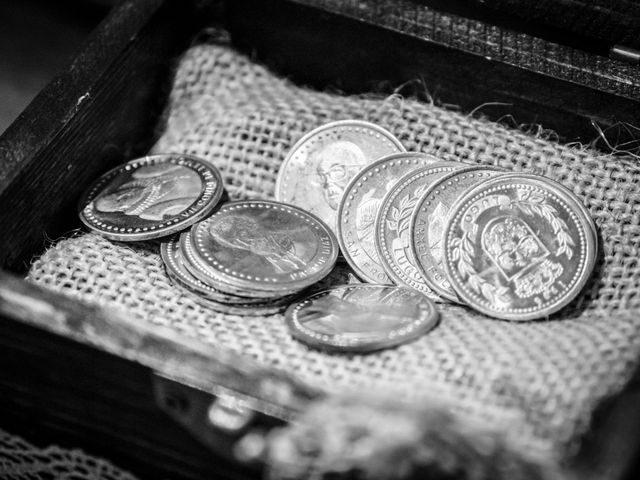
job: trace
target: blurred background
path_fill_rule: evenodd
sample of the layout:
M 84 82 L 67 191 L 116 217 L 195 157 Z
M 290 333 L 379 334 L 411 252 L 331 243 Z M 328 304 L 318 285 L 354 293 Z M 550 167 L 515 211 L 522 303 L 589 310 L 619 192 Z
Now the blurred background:
M 0 134 L 11 124 L 35 96 L 72 58 L 83 42 L 108 12 L 114 0 L 0 0 Z

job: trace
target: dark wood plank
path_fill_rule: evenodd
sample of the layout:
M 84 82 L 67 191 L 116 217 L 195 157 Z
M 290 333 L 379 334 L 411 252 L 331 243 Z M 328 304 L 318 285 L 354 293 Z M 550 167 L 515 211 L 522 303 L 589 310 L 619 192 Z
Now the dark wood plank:
M 637 67 L 620 64 L 599 56 L 548 43 L 523 34 L 514 34 L 467 19 L 445 14 L 411 2 L 306 0 L 272 0 L 267 2 L 239 0 L 228 5 L 228 24 L 236 44 L 294 80 L 321 88 L 331 85 L 349 93 L 376 91 L 389 93 L 399 86 L 411 82 L 401 93 L 435 99 L 439 103 L 459 106 L 464 111 L 469 112 L 486 103 L 480 113 L 495 121 L 509 115 L 519 124 L 538 124 L 556 131 L 561 141 L 590 143 L 598 134 L 593 121 L 604 129 L 612 128 L 621 121 L 640 126 L 640 78 Z M 634 139 L 623 135 L 617 141 L 624 142 Z
M 605 51 L 612 45 L 619 44 L 635 48 L 640 48 L 640 4 L 634 1 L 623 0 L 538 0 L 534 2 L 527 0 L 493 0 L 489 2 L 482 0 L 471 0 L 466 2 L 476 8 L 486 10 L 495 15 L 506 14 L 523 22 L 530 25 L 541 25 L 563 31 L 567 34 L 578 38 L 587 36 L 598 41 L 604 47 Z
M 251 360 L 230 352 L 188 339 L 170 330 L 143 325 L 115 312 L 85 305 L 65 296 L 51 292 L 4 273 L 0 273 L 0 363 L 4 366 L 0 380 L 0 410 L 13 412 L 11 416 L 3 417 L 2 426 L 37 442 L 52 442 L 81 447 L 95 454 L 105 456 L 122 466 L 155 478 L 168 475 L 184 478 L 237 478 L 255 474 L 254 470 L 243 467 L 200 445 L 159 409 L 154 400 L 150 372 L 155 372 L 189 388 L 214 396 L 231 393 L 260 414 L 257 420 L 262 425 L 289 420 L 321 393 L 295 379 L 273 370 L 266 370 Z M 228 450 L 229 445 L 214 445 L 216 452 Z
M 183 50 L 206 17 L 195 20 L 192 2 L 180 2 L 176 0 L 128 0 L 115 9 L 90 38 L 73 62 L 41 92 L 0 139 L 0 230 L 11 233 L 0 238 L 0 267 L 23 272 L 34 253 L 41 250 L 47 238 L 55 238 L 75 226 L 75 202 L 82 189 L 101 172 L 114 165 L 146 151 L 153 140 L 153 135 L 169 89 L 173 58 Z
M 43 446 L 53 444 L 68 448 L 80 448 L 88 453 L 102 457 L 142 478 L 221 479 L 254 478 L 254 472 L 219 456 L 202 445 L 157 407 L 154 401 L 150 370 L 123 358 L 105 353 L 42 330 L 0 317 L 0 362 L 3 366 L 3 372 L 0 376 L 0 409 L 11 414 L 2 416 L 2 428 L 20 435 L 33 443 Z
M 545 40 L 536 36 L 511 29 L 499 27 L 487 22 L 432 7 L 430 1 L 424 0 L 419 3 L 411 0 L 290 0 L 291 2 L 334 13 L 467 53 L 479 56 L 495 62 L 500 62 L 536 73 L 628 98 L 637 98 L 640 91 L 639 67 L 616 61 L 578 49 Z

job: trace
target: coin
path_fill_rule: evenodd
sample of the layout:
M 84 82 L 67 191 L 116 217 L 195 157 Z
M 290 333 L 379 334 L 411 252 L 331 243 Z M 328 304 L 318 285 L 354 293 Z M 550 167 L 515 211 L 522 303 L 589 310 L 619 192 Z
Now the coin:
M 240 304 L 265 303 L 264 299 L 253 297 L 246 297 L 227 294 L 201 281 L 192 274 L 185 265 L 185 260 L 181 252 L 179 237 L 175 236 L 170 241 L 161 243 L 161 257 L 168 275 L 174 284 L 191 296 L 198 296 L 210 301 L 228 304 Z M 181 235 L 190 235 L 186 232 Z
M 396 284 L 416 289 L 432 298 L 439 298 L 425 282 L 418 270 L 411 260 L 410 251 L 412 246 L 409 227 L 412 214 L 419 198 L 437 180 L 448 173 L 465 166 L 456 162 L 439 162 L 429 166 L 410 172 L 401 178 L 383 199 L 375 224 L 375 243 L 381 263 L 387 274 Z
M 191 232 L 184 232 L 180 238 L 180 250 L 182 255 L 185 260 L 184 265 L 189 272 L 197 279 L 202 282 L 225 294 L 241 297 L 248 297 L 255 298 L 259 301 L 273 300 L 275 298 L 284 297 L 295 294 L 299 289 L 275 291 L 269 291 L 254 289 L 249 286 L 236 285 L 228 281 L 228 279 L 219 277 L 217 272 L 195 254 Z
M 205 265 L 217 280 L 234 287 L 254 291 L 285 293 L 292 290 L 300 290 L 326 276 L 337 262 L 338 245 L 334 235 L 327 225 L 316 217 L 297 207 L 272 201 L 243 201 L 224 204 L 214 215 L 192 227 L 191 236 L 194 256 Z
M 511 320 L 528 320 L 547 317 L 569 303 L 585 285 L 594 267 L 597 245 L 593 221 L 578 199 L 560 184 L 545 178 L 527 174 L 505 174 L 481 183 L 470 190 L 458 200 L 451 210 L 450 220 L 444 231 L 443 265 L 453 288 L 462 301 L 481 312 L 493 317 Z
M 222 313 L 231 315 L 254 316 L 261 316 L 272 315 L 284 311 L 291 302 L 281 302 L 265 301 L 256 303 L 254 302 L 242 304 L 236 303 L 231 304 L 213 301 L 205 297 L 196 295 L 191 297 L 195 302 L 206 308 Z
M 504 170 L 495 167 L 477 166 L 468 166 L 441 177 L 428 188 L 424 190 L 416 203 L 409 222 L 408 233 L 409 241 L 412 246 L 411 250 L 412 260 L 417 267 L 420 275 L 431 289 L 440 296 L 451 301 L 458 301 L 458 298 L 450 284 L 442 268 L 442 235 L 447 219 L 450 208 L 463 193 L 475 184 L 504 172 Z
M 401 143 L 387 130 L 369 122 L 354 120 L 345 120 L 326 124 L 308 133 L 295 144 L 285 159 L 279 171 L 275 189 L 275 198 L 280 201 L 301 207 L 317 216 L 334 230 L 336 226 L 336 213 L 344 190 L 349 181 L 360 169 L 378 159 L 390 154 L 406 151 Z
M 105 173 L 88 188 L 79 202 L 79 218 L 89 229 L 109 239 L 120 241 L 137 241 L 158 238 L 172 234 L 184 229 L 210 214 L 218 203 L 223 191 L 221 175 L 211 164 L 192 156 L 173 154 L 160 154 L 141 158 L 128 162 Z
M 438 321 L 438 313 L 433 303 L 424 295 L 414 290 L 402 287 L 366 284 L 338 286 L 312 295 L 288 308 L 285 315 L 288 326 L 294 337 L 312 347 L 339 352 L 368 352 L 403 344 L 420 336 L 433 328 Z
M 409 172 L 439 161 L 436 157 L 421 153 L 401 153 L 388 156 L 365 167 L 350 181 L 345 190 L 338 212 L 338 220 L 337 236 L 343 256 L 358 275 L 364 280 L 374 283 L 385 284 L 391 282 L 382 265 L 375 244 L 375 221 L 384 197 L 401 177 Z

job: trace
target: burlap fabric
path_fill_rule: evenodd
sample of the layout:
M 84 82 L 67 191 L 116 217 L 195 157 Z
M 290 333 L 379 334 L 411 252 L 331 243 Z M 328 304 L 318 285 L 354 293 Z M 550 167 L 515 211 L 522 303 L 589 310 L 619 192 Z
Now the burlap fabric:
M 595 408 L 607 397 L 619 391 L 629 380 L 640 356 L 640 264 L 640 167 L 631 159 L 615 158 L 577 147 L 571 147 L 425 103 L 393 96 L 386 98 L 344 96 L 314 91 L 294 85 L 225 45 L 199 45 L 188 50 L 178 67 L 163 132 L 153 152 L 184 152 L 208 159 L 221 170 L 231 199 L 272 197 L 278 168 L 290 148 L 304 133 L 328 121 L 353 118 L 371 121 L 391 130 L 410 151 L 432 152 L 445 158 L 541 174 L 563 183 L 581 199 L 593 215 L 603 242 L 595 276 L 577 301 L 549 321 L 519 323 L 491 320 L 462 307 L 442 306 L 441 323 L 433 332 L 407 345 L 369 355 L 332 355 L 315 351 L 292 339 L 281 316 L 257 317 L 225 316 L 202 307 L 173 287 L 165 273 L 155 242 L 143 245 L 114 243 L 92 234 L 81 234 L 58 242 L 31 266 L 29 280 L 83 300 L 123 310 L 141 321 L 168 326 L 185 335 L 199 338 L 217 348 L 229 348 L 266 366 L 280 369 L 329 392 L 382 392 L 418 402 L 435 398 L 446 403 L 461 418 L 489 422 L 527 451 L 539 452 L 551 461 L 569 458 L 588 427 Z
M 103 459 L 91 456 L 78 449 L 66 449 L 55 446 L 37 447 L 11 434 L 0 429 L 0 477 L 4 480 L 47 480 L 51 479 L 96 480 L 137 480 L 132 475 Z

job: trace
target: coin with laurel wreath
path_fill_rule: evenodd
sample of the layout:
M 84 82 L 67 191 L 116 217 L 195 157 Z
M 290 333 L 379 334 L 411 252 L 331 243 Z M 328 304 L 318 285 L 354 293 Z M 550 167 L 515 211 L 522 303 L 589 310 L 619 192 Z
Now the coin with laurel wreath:
M 469 165 L 441 177 L 421 192 L 420 196 L 417 200 L 409 222 L 409 241 L 412 247 L 409 251 L 422 279 L 437 295 L 451 301 L 457 302 L 458 298 L 442 268 L 442 234 L 447 221 L 450 208 L 464 192 L 474 185 L 504 172 L 505 171 L 496 167 Z
M 389 132 L 380 126 L 360 120 L 346 120 L 328 123 L 308 133 L 293 146 L 280 168 L 275 189 L 276 200 L 301 207 L 322 219 L 334 230 L 336 226 L 336 214 L 344 189 L 353 176 L 365 166 L 387 155 L 406 151 L 401 143 Z
M 463 168 L 464 164 L 456 162 L 439 162 L 429 166 L 410 172 L 400 179 L 383 199 L 375 222 L 375 241 L 377 252 L 383 267 L 394 283 L 418 290 L 433 299 L 440 299 L 425 282 L 420 272 L 416 267 L 411 258 L 412 243 L 410 233 L 410 220 L 417 203 L 423 192 L 427 190 L 443 176 L 457 169 Z
M 438 313 L 432 301 L 422 294 L 412 289 L 392 286 L 367 284 L 355 284 L 338 286 L 312 295 L 290 306 L 286 311 L 285 316 L 289 329 L 294 337 L 312 347 L 337 352 L 369 352 L 402 344 L 415 339 L 434 328 L 438 320 Z
M 544 177 L 516 173 L 494 177 L 474 187 L 459 199 L 453 207 L 443 235 L 443 265 L 450 282 L 460 299 L 476 310 L 493 317 L 511 320 L 528 320 L 545 318 L 564 307 L 579 294 L 593 271 L 597 249 L 594 224 L 586 209 L 574 195 L 560 184 Z
M 410 172 L 438 162 L 437 158 L 431 155 L 420 153 L 401 153 L 388 156 L 365 167 L 354 177 L 346 188 L 338 212 L 338 225 L 337 234 L 342 254 L 359 277 L 372 283 L 385 284 L 391 283 L 378 255 L 375 243 L 375 222 L 383 200 L 399 179 Z
M 79 218 L 89 229 L 109 239 L 120 241 L 138 241 L 158 238 L 170 235 L 186 228 L 209 215 L 217 205 L 223 192 L 223 186 L 220 174 L 210 163 L 192 156 L 179 154 L 159 154 L 133 160 L 111 170 L 100 177 L 89 187 L 79 202 Z

